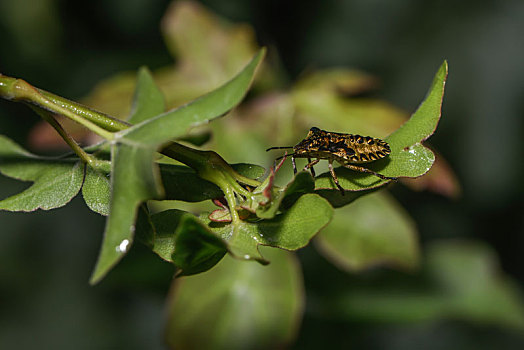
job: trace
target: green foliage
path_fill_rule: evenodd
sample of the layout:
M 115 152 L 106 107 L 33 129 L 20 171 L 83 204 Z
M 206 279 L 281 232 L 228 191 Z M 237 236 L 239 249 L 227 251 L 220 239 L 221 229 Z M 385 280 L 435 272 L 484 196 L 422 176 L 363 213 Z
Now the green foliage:
M 174 144 L 166 146 L 169 141 L 186 136 L 192 128 L 224 114 L 238 104 L 247 91 L 262 57 L 260 51 L 237 76 L 222 86 L 188 104 L 165 113 L 162 95 L 146 68 L 139 71 L 130 122 L 139 123 L 114 133 L 111 142 L 94 147 L 96 156 L 109 147 L 111 160 L 100 159 L 95 166 L 86 167 L 82 193 L 91 210 L 108 216 L 100 256 L 90 281 L 96 284 L 126 254 L 132 243 L 137 227 L 142 240 L 164 259 L 173 263 L 186 275 L 202 272 L 214 266 L 226 252 L 239 259 L 256 260 L 264 264 L 270 262 L 259 253 L 259 244 L 292 250 L 304 247 L 333 218 L 333 207 L 320 194 L 337 206 L 343 206 L 387 182 L 372 176 L 347 172 L 342 174 L 343 186 L 351 190 L 361 190 L 343 199 L 324 174 L 314 180 L 309 173 L 299 172 L 285 188 L 274 187 L 275 176 L 280 167 L 274 168 L 262 183 L 253 179 L 262 176 L 263 168 L 253 165 L 230 166 L 220 157 L 209 152 L 196 151 Z M 363 266 L 384 261 L 390 261 L 409 266 L 416 264 L 416 250 L 412 231 L 395 211 L 388 214 L 389 204 L 375 201 L 366 207 L 363 200 L 360 205 L 348 208 L 347 213 L 354 218 L 355 235 L 347 234 L 342 228 L 348 221 L 335 220 L 319 241 L 327 254 L 337 260 L 358 259 Z M 416 177 L 426 172 L 434 161 L 434 155 L 420 143 L 434 132 L 439 119 L 447 66 L 445 62 L 437 74 L 426 99 L 410 119 L 387 139 L 392 146 L 392 155 L 383 169 L 378 162 L 374 169 L 390 176 Z M 11 156 L 11 163 L 5 162 L 1 169 L 6 175 L 36 182 L 27 192 L 34 198 L 47 197 L 45 190 L 36 191 L 52 179 L 76 179 L 70 195 L 60 201 L 54 199 L 55 206 L 62 205 L 76 194 L 82 185 L 82 168 L 78 161 L 60 160 L 60 165 L 52 163 L 41 169 L 31 162 L 17 163 L 16 158 L 38 159 L 4 138 L 6 157 Z M 138 208 L 144 201 L 158 199 L 195 201 L 225 197 L 223 208 L 210 213 L 202 213 L 199 218 L 176 211 L 156 214 L 149 220 L 146 208 L 140 211 L 141 220 L 136 225 Z M 380 234 L 372 244 L 372 235 L 363 235 L 360 231 L 377 219 L 361 220 L 365 213 L 379 212 L 379 218 L 398 219 L 398 224 Z M 156 163 L 157 152 L 165 149 L 165 154 L 188 164 L 192 169 L 169 162 Z M 360 235 L 363 249 L 353 250 L 356 245 L 350 238 Z M 17 195 L 3 202 L 15 211 Z M 52 206 L 32 203 L 25 210 Z M 390 248 L 401 236 L 406 244 Z M 252 184 L 252 191 L 242 187 L 239 183 Z M 53 191 L 63 195 L 69 192 L 51 187 Z M 345 215 L 340 210 L 336 215 L 341 218 Z M 171 224 L 167 228 L 163 223 L 164 219 Z
M 392 265 L 412 269 L 418 265 L 418 247 L 415 227 L 410 218 L 395 201 L 383 192 L 377 192 L 361 198 L 351 205 L 337 210 L 331 222 L 317 237 L 315 242 L 323 254 L 337 266 L 344 270 L 357 271 L 381 264 Z
M 36 156 L 28 152 L 6 137 L 0 134 L 0 172 L 6 176 L 23 181 L 34 182 L 29 188 L 22 192 L 0 201 L 0 209 L 4 210 L 29 212 L 38 209 L 48 210 L 66 205 L 79 191 L 82 185 L 84 165 L 78 159 L 60 158 L 48 158 Z
M 141 72 L 134 105 L 136 113 L 131 117 L 144 122 L 115 134 L 115 139 L 111 144 L 112 169 L 111 174 L 111 195 L 110 208 L 100 255 L 91 279 L 91 283 L 96 283 L 120 260 L 127 251 L 133 240 L 136 211 L 141 202 L 151 199 L 160 199 L 163 195 L 159 173 L 154 163 L 155 152 L 163 145 L 170 141 L 186 134 L 189 129 L 222 115 L 239 103 L 249 87 L 256 68 L 264 55 L 261 51 L 239 74 L 228 83 L 188 105 L 159 115 L 145 113 L 157 113 L 156 103 L 160 98 L 150 97 L 161 95 L 151 79 L 143 78 L 146 73 Z M 141 104 L 156 104 L 152 108 Z
M 137 124 L 165 112 L 166 108 L 164 97 L 157 87 L 148 69 L 143 67 L 138 71 L 137 82 L 137 87 L 135 91 L 131 113 L 128 120 L 131 124 Z
M 180 268 L 182 275 L 189 275 L 199 273 L 208 270 L 221 260 L 226 253 L 227 243 L 219 237 L 211 232 L 205 225 L 195 217 L 188 213 L 181 217 L 175 233 L 175 243 L 172 258 L 175 265 Z
M 504 275 L 496 271 L 498 267 L 492 250 L 485 245 L 475 242 L 449 240 L 451 241 L 435 243 L 429 246 L 421 275 L 412 276 L 412 280 L 402 284 L 397 281 L 386 283 L 380 281 L 380 289 L 374 288 L 373 282 L 358 286 L 350 291 L 342 290 L 323 307 L 324 312 L 338 318 L 350 318 L 354 320 L 382 322 L 425 322 L 450 318 L 463 320 L 483 325 L 496 325 L 524 332 L 524 305 L 514 282 Z
M 241 263 L 227 256 L 212 270 L 196 276 L 180 278 L 170 294 L 169 311 L 167 329 L 167 342 L 172 348 L 213 349 L 277 348 L 290 341 L 296 333 L 304 304 L 304 294 L 300 276 L 300 271 L 296 259 L 291 253 L 266 247 L 263 252 L 272 262 L 267 267 L 256 264 Z
M 165 193 L 165 199 L 170 200 L 177 200 L 189 202 L 200 202 L 206 200 L 223 197 L 224 195 L 220 188 L 211 182 L 200 178 L 193 169 L 184 166 L 172 164 L 159 164 L 161 176 Z M 241 163 L 239 164 L 232 164 L 231 166 L 238 174 L 252 179 L 256 179 L 264 175 L 265 169 L 258 165 Z
M 85 178 L 82 187 L 82 193 L 84 200 L 89 208 L 93 211 L 102 215 L 107 216 L 109 215 L 110 192 L 110 176 L 109 172 L 104 171 L 101 169 L 94 169 L 90 167 L 87 167 L 85 173 Z
M 432 135 L 439 123 L 448 63 L 442 63 L 422 104 L 410 118 L 382 101 L 354 99 L 350 95 L 373 85 L 373 79 L 361 73 L 343 70 L 315 72 L 279 93 L 264 94 L 263 88 L 278 86 L 274 68 L 263 66 L 264 75 L 255 81 L 256 93 L 236 111 L 230 112 L 246 96 L 264 56 L 263 48 L 256 54 L 252 36 L 240 28 L 223 26 L 212 17 L 201 14 L 197 4 L 179 2 L 164 24 L 168 47 L 177 54 L 178 65 L 155 73 L 141 67 L 136 78 L 129 76 L 107 82 L 102 89 L 108 98 L 102 98 L 95 93 L 87 100 L 120 117 L 131 110 L 125 123 L 37 89 L 20 90 L 15 79 L 0 76 L 0 96 L 31 103 L 62 115 L 65 110 L 87 120 L 83 125 L 95 132 L 103 128 L 106 141 L 86 149 L 88 156 L 49 158 L 32 155 L 4 136 L 0 136 L 0 172 L 6 176 L 33 183 L 27 190 L 0 201 L 0 209 L 15 211 L 58 208 L 68 203 L 80 190 L 89 209 L 107 217 L 103 243 L 90 283 L 98 283 L 130 249 L 135 237 L 178 270 L 169 301 L 168 342 L 174 348 L 278 348 L 289 342 L 296 332 L 302 313 L 304 298 L 301 272 L 292 253 L 314 240 L 322 256 L 342 270 L 361 271 L 381 264 L 414 271 L 421 261 L 415 225 L 397 202 L 380 190 L 390 182 L 340 167 L 335 170 L 346 195 L 341 194 L 327 171 L 314 178 L 304 170 L 292 177 L 288 164 L 268 169 L 260 165 L 272 162 L 265 150 L 270 145 L 296 144 L 311 125 L 328 130 L 383 136 L 393 150 L 388 158 L 368 164 L 373 171 L 400 178 L 415 178 L 426 174 L 435 162 L 435 154 L 422 143 Z M 345 319 L 429 320 L 455 316 L 470 320 L 503 324 L 520 329 L 524 327 L 519 311 L 523 308 L 510 281 L 496 279 L 489 270 L 492 258 L 480 247 L 467 248 L 464 254 L 453 245 L 431 249 L 423 271 L 437 288 L 427 291 L 403 294 L 403 286 L 396 297 L 391 297 L 390 290 L 374 294 L 365 289 L 339 292 L 322 307 L 326 313 Z M 187 204 L 212 200 L 219 209 L 190 210 Z M 214 151 L 205 151 L 185 146 L 177 141 L 202 145 L 212 137 L 205 147 Z M 119 95 L 133 94 L 133 106 L 123 106 Z M 206 40 L 212 36 L 228 49 L 218 49 Z M 154 212 L 159 200 L 168 210 Z M 251 55 L 252 59 L 240 72 L 236 73 Z M 225 157 L 239 163 L 231 165 Z
M 203 215 L 202 219 L 210 228 L 214 232 L 228 242 L 229 252 L 234 256 L 241 259 L 254 259 L 264 263 L 268 262 L 259 252 L 258 245 L 267 245 L 289 250 L 295 250 L 306 246 L 314 235 L 327 225 L 331 218 L 333 210 L 326 200 L 314 194 L 307 194 L 300 197 L 293 206 L 285 212 L 270 219 L 255 222 L 243 221 L 229 224 L 213 223 Z
M 369 168 L 388 177 L 419 177 L 428 172 L 435 160 L 435 156 L 431 150 L 422 145 L 422 142 L 431 136 L 436 128 L 441 116 L 441 106 L 444 93 L 444 87 L 448 70 L 447 62 L 444 62 L 439 69 L 425 99 L 411 118 L 398 129 L 385 139 L 390 145 L 391 153 L 388 157 L 372 163 Z M 341 186 L 348 190 L 355 191 L 380 186 L 391 181 L 378 179 L 375 175 L 363 174 L 356 175 L 351 170 L 340 167 L 336 170 Z M 331 176 L 328 172 L 319 176 L 316 180 L 316 187 L 320 189 L 333 187 Z

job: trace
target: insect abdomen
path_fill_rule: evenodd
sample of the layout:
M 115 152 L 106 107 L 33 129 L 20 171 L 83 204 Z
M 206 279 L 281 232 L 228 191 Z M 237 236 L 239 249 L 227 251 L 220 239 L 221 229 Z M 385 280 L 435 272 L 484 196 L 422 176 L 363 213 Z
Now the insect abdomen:
M 385 157 L 391 153 L 389 145 L 383 140 L 367 136 L 355 135 L 350 134 L 346 139 L 346 147 L 354 152 L 346 152 L 347 154 L 344 159 L 351 163 L 368 163 Z

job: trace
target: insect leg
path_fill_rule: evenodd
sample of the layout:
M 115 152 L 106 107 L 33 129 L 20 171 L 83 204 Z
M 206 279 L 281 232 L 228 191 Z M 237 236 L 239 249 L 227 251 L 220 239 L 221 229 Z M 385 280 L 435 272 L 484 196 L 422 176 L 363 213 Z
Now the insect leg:
M 330 158 L 329 160 L 328 165 L 329 170 L 336 185 L 339 189 L 340 190 L 342 195 L 346 194 L 344 188 L 340 185 L 337 177 L 333 168 L 333 162 Z
M 311 161 L 311 158 L 308 158 L 308 163 L 304 168 L 304 170 L 310 169 L 312 176 L 315 177 L 315 172 L 313 166 L 317 164 L 320 160 L 318 159 Z
M 345 167 L 355 171 L 372 174 L 384 180 L 397 180 L 397 178 L 395 177 L 388 177 L 373 171 L 367 168 L 360 166 L 359 166 L 352 164 L 347 163 L 345 164 L 341 164 Z
M 296 164 L 295 159 L 295 157 L 291 156 L 293 157 L 291 157 L 292 163 L 294 174 L 297 174 Z

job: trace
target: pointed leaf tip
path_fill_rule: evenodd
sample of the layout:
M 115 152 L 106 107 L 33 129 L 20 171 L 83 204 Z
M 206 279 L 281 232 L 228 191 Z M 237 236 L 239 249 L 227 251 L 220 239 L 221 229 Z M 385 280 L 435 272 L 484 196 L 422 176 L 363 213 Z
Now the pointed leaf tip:
M 391 149 L 391 153 L 387 158 L 365 165 L 369 169 L 388 177 L 403 177 L 414 178 L 419 177 L 428 172 L 435 160 L 435 156 L 431 150 L 423 145 L 423 141 L 427 140 L 435 131 L 441 117 L 441 110 L 448 71 L 448 65 L 445 59 L 435 74 L 429 89 L 423 101 L 408 120 L 385 139 Z M 382 180 L 373 175 L 360 174 L 339 166 L 335 171 L 342 187 L 348 191 L 361 191 L 380 187 L 390 182 L 389 180 Z M 315 178 L 316 190 L 336 190 L 331 175 L 327 172 Z M 342 204 L 346 201 L 338 201 Z
M 136 124 L 160 114 L 164 112 L 166 108 L 164 96 L 156 84 L 150 71 L 146 66 L 141 66 L 137 74 L 137 79 L 135 91 L 133 99 L 133 104 L 131 114 L 128 121 L 132 124 Z
M 253 80 L 256 70 L 265 54 L 265 49 L 261 49 L 238 74 L 218 88 L 184 106 L 168 112 L 154 115 L 157 111 L 152 106 L 154 113 L 146 113 L 145 118 L 140 123 L 115 134 L 115 141 L 112 145 L 112 161 L 110 214 L 107 221 L 100 255 L 91 280 L 92 285 L 104 277 L 120 260 L 127 253 L 127 249 L 118 249 L 123 242 L 128 242 L 127 248 L 133 239 L 137 207 L 143 202 L 150 199 L 160 199 L 163 195 L 163 188 L 161 184 L 158 168 L 154 163 L 155 152 L 161 145 L 185 135 L 192 127 L 205 123 L 226 113 L 243 100 Z M 142 91 L 146 97 L 150 93 L 157 97 L 160 95 L 150 76 L 145 71 L 141 71 L 144 82 L 136 88 L 138 92 Z M 137 99 L 147 104 L 151 101 L 146 98 L 141 100 L 139 92 Z

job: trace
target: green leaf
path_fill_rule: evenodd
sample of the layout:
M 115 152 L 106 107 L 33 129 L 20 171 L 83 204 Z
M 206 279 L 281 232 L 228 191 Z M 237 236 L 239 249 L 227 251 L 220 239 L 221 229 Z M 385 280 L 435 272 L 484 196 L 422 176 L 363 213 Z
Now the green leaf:
M 378 264 L 394 265 L 406 268 L 414 268 L 418 262 L 418 248 L 415 225 L 410 218 L 393 198 L 381 191 L 365 196 L 350 205 L 335 211 L 333 219 L 327 227 L 316 237 L 315 242 L 323 255 L 341 269 L 352 271 L 365 269 Z
M 265 267 L 257 264 L 239 262 L 226 256 L 215 268 L 199 275 L 176 279 L 170 294 L 168 320 L 166 330 L 166 338 L 170 347 L 176 349 L 265 349 L 284 348 L 296 335 L 304 304 L 304 294 L 300 269 L 293 254 L 276 249 L 266 248 L 263 253 L 272 261 L 271 265 Z
M 437 72 L 430 88 L 424 100 L 410 119 L 394 132 L 386 139 L 392 146 L 395 145 L 397 149 L 417 144 L 429 138 L 435 131 L 441 116 L 441 109 L 444 93 L 444 89 L 448 73 L 448 64 L 445 60 Z
M 182 217 L 186 212 L 181 210 L 171 209 L 153 214 L 150 219 L 152 224 L 151 228 L 147 226 L 145 232 L 140 234 L 140 240 L 148 245 L 157 254 L 164 260 L 173 263 L 172 257 L 175 247 L 175 231 L 179 224 Z
M 155 153 L 162 145 L 186 134 L 192 128 L 224 114 L 240 102 L 250 86 L 256 70 L 264 55 L 265 50 L 261 50 L 237 76 L 219 88 L 196 100 L 182 107 L 148 119 L 123 131 L 116 133 L 111 147 L 112 161 L 111 193 L 110 214 L 107 221 L 101 251 L 91 279 L 93 285 L 105 276 L 108 272 L 125 254 L 133 241 L 134 225 L 137 209 L 141 202 L 150 199 L 161 198 L 164 193 L 161 184 L 158 168 L 154 164 Z
M 253 79 L 256 69 L 261 62 L 265 52 L 264 48 L 256 54 L 244 69 L 231 80 L 217 89 L 183 106 L 155 117 L 118 133 L 117 140 L 124 142 L 140 142 L 144 146 L 151 146 L 155 148 L 172 140 L 185 135 L 192 128 L 203 124 L 212 119 L 223 115 L 238 104 L 246 93 Z
M 314 192 L 314 181 L 310 173 L 304 171 L 297 174 L 290 183 L 286 186 L 287 187 L 276 194 L 273 193 L 271 197 L 267 203 L 263 205 L 258 205 L 256 212 L 257 217 L 264 219 L 269 219 L 274 217 L 282 204 L 282 208 L 289 208 L 302 194 Z
M 178 200 L 190 202 L 198 202 L 214 198 L 222 197 L 223 194 L 219 187 L 212 183 L 199 177 L 194 170 L 186 166 L 167 164 L 159 164 L 160 168 L 161 176 L 165 191 L 165 199 L 170 200 Z
M 445 310 L 449 317 L 458 317 L 473 322 L 484 324 L 497 324 L 504 327 L 513 328 L 524 332 L 524 303 L 522 297 L 522 291 L 517 283 L 502 271 L 495 252 L 488 246 L 480 242 L 464 241 L 452 241 L 433 244 L 428 252 L 428 269 L 431 273 L 435 282 L 440 286 L 441 292 L 447 303 Z
M 360 72 L 350 71 L 343 69 L 323 69 L 316 72 L 311 71 L 304 75 L 293 87 L 291 94 L 296 109 L 303 125 L 317 126 L 322 129 L 378 137 L 382 137 L 391 133 L 410 117 L 405 112 L 385 101 L 363 95 L 354 97 L 352 95 L 362 93 L 379 86 L 377 79 Z
M 397 278 L 388 284 L 387 280 L 381 279 L 373 286 L 360 287 L 352 284 L 351 289 L 339 291 L 338 296 L 330 299 L 329 305 L 321 305 L 322 310 L 333 316 L 337 315 L 353 320 L 375 322 L 423 322 L 456 319 L 482 325 L 495 325 L 524 332 L 524 305 L 518 283 L 502 272 L 496 258 L 495 252 L 489 246 L 473 241 L 454 241 L 450 240 L 434 243 L 428 247 L 423 272 L 417 276 L 404 276 L 403 280 Z
M 151 217 L 152 228 L 146 228 L 145 233 L 141 233 L 140 237 L 146 237 L 142 241 L 150 241 L 149 247 L 163 259 L 175 264 L 181 271 L 181 275 L 189 275 L 202 272 L 208 270 L 221 260 L 227 251 L 226 243 L 207 229 L 199 219 L 189 213 L 179 210 L 171 209 L 154 214 Z
M 211 132 L 207 131 L 206 132 L 202 132 L 188 135 L 180 138 L 179 141 L 183 141 L 191 144 L 197 146 L 201 146 L 206 143 L 210 140 L 212 135 Z
M 149 70 L 145 67 L 141 67 L 138 73 L 137 84 L 135 91 L 135 95 L 133 99 L 133 107 L 128 121 L 132 124 L 137 124 L 143 121 L 151 118 L 164 112 L 166 108 L 164 98 L 161 92 L 154 81 Z
M 110 176 L 108 172 L 103 171 L 100 169 L 94 169 L 88 166 L 86 168 L 86 173 L 84 183 L 82 187 L 82 195 L 88 207 L 95 212 L 105 216 L 109 215 L 110 189 Z
M 138 74 L 137 81 L 131 114 L 129 118 L 130 123 L 135 124 L 151 118 L 165 111 L 165 104 L 162 94 L 155 84 L 150 72 L 146 67 L 140 67 Z M 94 211 L 105 216 L 109 215 L 110 197 L 110 174 L 100 169 L 93 169 L 87 166 L 86 177 L 82 190 L 84 199 L 89 208 Z M 110 162 L 107 162 L 110 168 Z M 102 143 L 101 147 L 105 147 Z
M 135 221 L 139 204 L 148 199 L 161 198 L 162 194 L 155 185 L 159 176 L 150 163 L 155 153 L 153 149 L 147 148 L 140 148 L 124 144 L 119 144 L 112 147 L 111 195 L 109 215 L 107 220 L 100 254 L 94 271 L 90 281 L 91 284 L 97 283 L 128 251 L 132 243 L 135 227 Z
M 296 83 L 294 87 L 295 93 L 313 93 L 317 95 L 333 96 L 337 96 L 341 95 L 345 97 L 348 96 L 361 94 L 374 89 L 379 85 L 379 81 L 374 77 L 360 71 L 350 69 L 340 68 L 329 68 L 316 71 L 313 70 L 308 72 Z M 314 104 L 317 102 L 310 99 L 310 95 L 305 95 L 306 101 L 301 101 L 301 105 L 309 103 Z
M 163 92 L 168 109 L 182 105 L 218 87 L 237 72 L 239 68 L 254 55 L 258 49 L 253 29 L 244 23 L 237 24 L 228 22 L 225 18 L 220 18 L 196 2 L 186 1 L 179 1 L 168 7 L 162 22 L 162 32 L 168 49 L 173 55 L 176 64 L 170 64 L 154 71 L 155 81 Z M 124 118 L 129 114 L 129 105 L 136 82 L 136 74 L 124 73 L 119 73 L 114 76 L 100 82 L 84 101 L 97 109 L 115 117 Z M 275 79 L 275 71 L 265 66 L 264 73 L 257 77 L 258 85 L 262 81 L 270 81 Z
M 169 7 L 162 22 L 162 31 L 167 48 L 178 63 L 176 70 L 163 71 L 163 80 L 171 84 L 185 82 L 185 89 L 171 89 L 171 94 L 184 94 L 197 90 L 201 91 L 203 86 L 217 86 L 217 83 L 235 73 L 235 67 L 240 66 L 253 55 L 257 48 L 256 38 L 252 29 L 244 23 L 240 24 L 230 23 L 224 18 L 220 18 L 197 2 L 180 1 Z
M 261 166 L 255 164 L 243 163 L 238 163 L 236 164 L 232 164 L 231 167 L 238 173 L 243 176 L 253 179 L 257 179 L 261 177 L 265 174 L 265 168 Z
M 346 191 L 343 195 L 339 190 L 335 191 L 331 189 L 324 189 L 316 190 L 313 192 L 325 198 L 334 208 L 339 208 L 347 205 L 351 203 L 357 199 L 368 194 L 374 193 L 380 189 L 378 186 L 374 188 L 370 188 L 365 190 L 357 191 Z
M 444 62 L 436 74 L 432 84 L 425 99 L 411 118 L 398 129 L 385 139 L 391 147 L 391 154 L 386 158 L 364 165 L 369 169 L 389 177 L 418 177 L 424 175 L 431 167 L 435 159 L 433 152 L 421 144 L 434 133 L 441 116 L 441 108 L 448 68 L 447 62 Z M 349 191 L 356 191 L 381 186 L 389 182 L 389 180 L 382 180 L 375 176 L 356 172 L 339 166 L 335 171 L 342 187 Z M 330 173 L 325 173 L 316 178 L 316 189 L 336 189 Z
M 217 264 L 223 257 L 226 253 L 227 244 L 220 238 L 207 229 L 197 218 L 190 214 L 187 214 L 182 217 L 179 225 L 176 230 L 175 237 L 175 245 L 172 257 L 173 261 L 178 268 L 182 270 L 182 275 L 191 275 L 206 271 Z
M 212 222 L 203 214 L 200 219 L 205 222 L 211 230 L 228 243 L 228 250 L 236 258 L 249 260 L 254 259 L 262 263 L 269 262 L 259 253 L 259 245 L 266 245 L 288 250 L 297 250 L 307 245 L 314 235 L 327 225 L 333 214 L 333 209 L 326 200 L 315 194 L 305 194 L 299 198 L 293 206 L 283 214 L 277 215 L 271 219 L 254 222 L 241 221 L 237 223 L 226 224 Z
M 34 182 L 31 186 L 22 192 L 0 201 L 0 210 L 17 211 L 33 211 L 39 209 L 48 210 L 64 206 L 78 193 L 82 185 L 84 168 L 83 164 L 75 159 L 39 157 L 28 152 L 5 136 L 0 135 L 0 171 L 3 175 L 23 181 Z
M 136 223 L 136 235 L 139 241 L 154 251 L 162 258 L 164 251 L 159 252 L 157 247 L 163 247 L 166 245 L 162 243 L 162 235 L 156 231 L 152 218 L 147 207 L 146 203 L 142 203 L 139 208 Z
M 197 202 L 222 197 L 224 196 L 219 187 L 212 183 L 199 177 L 194 170 L 186 166 L 175 165 L 171 164 L 160 164 L 160 170 L 165 192 L 165 199 L 170 200 L 178 200 L 190 202 Z M 254 179 L 264 175 L 265 169 L 257 165 L 240 163 L 231 165 L 234 170 L 241 175 Z
M 441 116 L 441 109 L 444 93 L 444 89 L 448 72 L 448 66 L 446 60 L 436 74 L 432 84 L 425 99 L 411 118 L 398 129 L 386 138 L 392 150 L 390 157 L 391 161 L 384 170 L 383 174 L 387 176 L 404 177 L 418 177 L 424 175 L 431 167 L 436 157 L 431 150 L 423 146 L 422 142 L 428 139 L 435 131 Z

